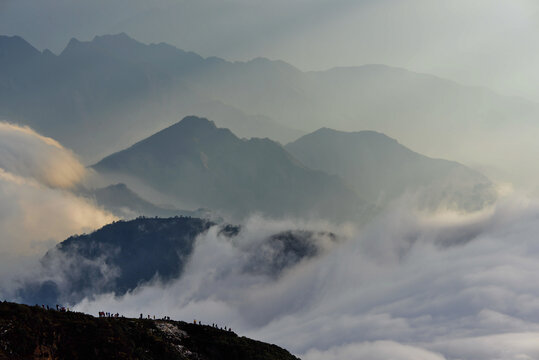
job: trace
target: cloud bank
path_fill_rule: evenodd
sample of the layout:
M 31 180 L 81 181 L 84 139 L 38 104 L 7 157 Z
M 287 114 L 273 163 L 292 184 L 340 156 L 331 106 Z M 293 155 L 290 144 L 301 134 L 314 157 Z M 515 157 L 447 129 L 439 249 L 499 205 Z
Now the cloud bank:
M 378 341 L 374 342 L 367 342 L 363 343 L 346 345 L 332 348 L 326 351 L 312 350 L 304 355 L 304 359 L 313 360 L 335 360 L 346 359 L 353 360 L 357 359 L 384 360 L 390 359 L 395 360 L 442 360 L 446 359 L 442 355 L 425 350 L 417 347 L 401 344 L 391 341 Z
M 78 185 L 85 175 L 85 169 L 72 152 L 64 148 L 53 139 L 41 136 L 29 128 L 0 122 L 0 285 L 0 297 L 8 295 L 15 277 L 32 272 L 37 264 L 37 259 L 56 243 L 75 233 L 90 231 L 114 220 L 113 216 L 98 208 L 87 200 L 76 196 L 68 190 Z
M 77 309 L 93 313 L 104 308 L 131 316 L 143 314 L 167 315 L 189 321 L 193 319 L 230 326 L 240 334 L 278 344 L 308 360 L 325 359 L 533 359 L 539 355 L 539 290 L 536 286 L 536 275 L 539 271 L 539 247 L 535 234 L 539 233 L 539 203 L 514 196 L 500 200 L 494 207 L 472 216 L 448 212 L 432 214 L 412 213 L 405 202 L 397 204 L 361 230 L 335 229 L 342 240 L 319 256 L 303 262 L 276 278 L 241 271 L 247 256 L 241 244 L 255 242 L 264 232 L 294 228 L 326 228 L 327 224 L 287 223 L 253 219 L 246 224 L 238 244 L 222 241 L 214 228 L 198 239 L 195 251 L 182 277 L 170 285 L 154 284 L 142 287 L 121 297 L 108 294 L 91 301 L 87 299 L 77 305 Z
M 85 174 L 85 168 L 71 151 L 65 148 L 53 139 L 40 135 L 28 127 L 22 127 L 7 123 L 0 122 L 0 168 L 7 172 L 26 178 L 31 178 L 46 186 L 56 188 L 71 188 L 81 181 Z
M 539 356 L 539 290 L 536 285 L 536 276 L 539 271 L 539 245 L 536 240 L 539 229 L 539 202 L 512 195 L 501 199 L 493 207 L 474 214 L 461 214 L 449 212 L 415 213 L 409 209 L 410 198 L 395 203 L 368 225 L 358 230 L 354 226 L 334 228 L 331 224 L 290 221 L 275 221 L 254 217 L 245 223 L 239 236 L 232 241 L 225 241 L 216 227 L 197 239 L 195 250 L 181 278 L 167 285 L 155 281 L 121 297 L 109 293 L 76 305 L 77 310 L 93 313 L 103 309 L 136 317 L 139 313 L 169 316 L 189 321 L 194 319 L 229 327 L 241 334 L 284 346 L 307 360 L 348 358 L 353 359 L 535 359 Z M 70 192 L 85 176 L 84 168 L 72 153 L 53 140 L 43 137 L 29 129 L 6 124 L 0 124 L 0 274 L 0 296 L 8 296 L 14 277 L 34 272 L 39 257 L 54 244 L 72 234 L 94 229 L 113 220 L 111 216 Z M 318 245 L 322 250 L 318 256 L 301 261 L 278 276 L 248 270 L 254 259 L 261 262 L 272 252 L 258 251 L 263 239 L 272 234 L 292 229 L 335 232 L 339 235 L 337 242 L 321 237 Z

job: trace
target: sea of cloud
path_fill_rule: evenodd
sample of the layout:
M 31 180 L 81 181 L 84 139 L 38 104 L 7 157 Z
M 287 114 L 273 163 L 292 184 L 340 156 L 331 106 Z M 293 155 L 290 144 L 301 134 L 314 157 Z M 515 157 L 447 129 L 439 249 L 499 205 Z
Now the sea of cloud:
M 91 300 L 86 299 L 75 307 L 79 310 L 92 313 L 105 309 L 135 317 L 140 313 L 213 323 L 232 328 L 240 334 L 278 344 L 307 360 L 331 359 L 539 359 L 539 289 L 536 278 L 539 271 L 539 203 L 513 194 L 500 199 L 494 206 L 473 214 L 449 212 L 423 213 L 411 210 L 406 199 L 397 202 L 368 225 L 355 230 L 354 226 L 335 228 L 328 224 L 270 221 L 255 217 L 247 221 L 237 242 L 223 241 L 215 228 L 197 239 L 197 245 L 183 276 L 171 284 L 155 283 L 140 287 L 122 297 L 107 294 Z M 327 246 L 320 256 L 304 261 L 276 278 L 242 271 L 247 260 L 242 244 L 259 241 L 266 234 L 292 228 L 324 229 L 338 233 L 340 241 Z
M 141 313 L 226 326 L 243 335 L 278 344 L 307 360 L 360 359 L 430 360 L 451 359 L 539 359 L 539 287 L 536 280 L 539 273 L 539 202 L 510 193 L 489 208 L 472 214 L 443 211 L 426 213 L 412 210 L 408 198 L 400 199 L 364 227 L 336 226 L 322 222 L 276 221 L 255 217 L 244 223 L 239 237 L 226 241 L 216 227 L 198 238 L 195 249 L 182 277 L 164 285 L 157 280 L 120 297 L 110 294 L 84 300 L 74 307 L 78 310 L 94 314 L 101 310 L 137 317 Z M 0 123 L 0 297 L 10 297 L 14 278 L 37 271 L 39 258 L 56 243 L 73 234 L 92 230 L 115 219 L 86 199 L 76 196 L 70 190 L 84 180 L 86 170 L 72 153 L 53 140 L 37 134 L 30 129 Z M 269 235 L 293 228 L 338 233 L 338 240 L 320 238 L 320 255 L 303 261 L 277 276 L 247 270 L 258 247 Z M 273 255 L 262 251 L 259 257 Z
M 28 127 L 22 127 L 0 121 L 0 298 L 9 296 L 15 285 L 15 279 L 38 270 L 38 259 L 49 249 L 72 234 L 90 231 L 114 220 L 113 216 L 98 208 L 88 199 L 76 196 L 71 190 L 79 185 L 86 175 L 86 170 L 73 153 L 54 140 L 40 135 Z

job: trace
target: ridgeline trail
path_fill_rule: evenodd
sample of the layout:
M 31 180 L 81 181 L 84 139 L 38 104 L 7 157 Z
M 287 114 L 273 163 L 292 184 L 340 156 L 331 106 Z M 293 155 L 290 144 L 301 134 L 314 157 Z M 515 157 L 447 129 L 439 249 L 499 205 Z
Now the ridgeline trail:
M 221 330 L 212 326 L 187 323 L 182 321 L 127 318 L 121 317 L 98 317 L 76 312 L 66 312 L 44 309 L 40 306 L 30 306 L 0 301 L 0 360 L 35 359 L 67 359 L 71 360 L 88 359 L 157 359 L 162 360 L 177 359 L 224 360 L 298 360 L 298 358 L 278 346 L 240 337 L 231 331 Z

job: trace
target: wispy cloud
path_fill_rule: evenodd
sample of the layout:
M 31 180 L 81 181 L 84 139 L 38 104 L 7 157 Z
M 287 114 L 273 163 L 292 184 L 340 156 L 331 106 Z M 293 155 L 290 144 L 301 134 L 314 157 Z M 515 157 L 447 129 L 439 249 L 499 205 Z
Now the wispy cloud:
M 107 294 L 94 301 L 85 300 L 76 307 L 80 310 L 92 312 L 105 308 L 135 316 L 139 313 L 167 314 L 185 320 L 196 318 L 208 323 L 215 322 L 231 326 L 243 334 L 284 346 L 307 359 L 379 359 L 391 357 L 397 359 L 510 359 L 533 358 L 539 350 L 539 345 L 531 340 L 539 330 L 539 292 L 534 283 L 539 268 L 539 249 L 535 237 L 539 230 L 539 203 L 514 196 L 500 200 L 492 209 L 468 218 L 452 213 L 430 215 L 413 213 L 403 204 L 394 206 L 374 222 L 358 231 L 341 232 L 341 237 L 347 239 L 319 257 L 301 263 L 277 279 L 238 271 L 246 258 L 239 246 L 218 238 L 215 230 L 199 238 L 195 251 L 183 276 L 174 283 L 166 286 L 157 284 L 141 287 L 123 297 Z M 259 234 L 270 230 L 321 226 L 314 224 L 274 223 L 258 219 L 247 223 L 243 241 L 255 241 Z M 473 230 L 466 242 L 461 240 L 471 226 Z
M 85 169 L 74 154 L 52 138 L 42 136 L 30 128 L 7 123 L 0 121 L 0 168 L 7 172 L 26 178 L 32 178 L 44 185 L 55 188 L 69 188 L 74 186 L 82 180 L 85 174 Z
M 56 243 L 73 234 L 92 230 L 112 221 L 115 217 L 98 208 L 88 200 L 75 195 L 68 190 L 77 185 L 85 177 L 85 169 L 72 152 L 64 148 L 54 140 L 40 135 L 29 128 L 0 122 L 0 292 L 0 296 L 11 290 L 13 279 L 33 271 L 37 259 Z

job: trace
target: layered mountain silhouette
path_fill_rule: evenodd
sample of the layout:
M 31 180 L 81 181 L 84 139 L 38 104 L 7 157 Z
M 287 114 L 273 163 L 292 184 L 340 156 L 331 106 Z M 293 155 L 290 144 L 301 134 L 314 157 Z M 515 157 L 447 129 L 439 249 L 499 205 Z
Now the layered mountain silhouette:
M 228 71 L 220 68 L 224 64 L 229 67 L 236 66 L 217 58 L 205 59 L 196 54 L 183 51 L 165 44 L 144 45 L 123 34 L 97 37 L 88 43 L 72 39 L 61 54 L 56 55 L 48 51 L 40 52 L 20 37 L 0 37 L 0 104 L 0 117 L 19 123 L 29 125 L 41 133 L 54 138 L 75 151 L 85 159 L 96 159 L 121 148 L 170 124 L 170 120 L 179 114 L 188 115 L 192 113 L 213 116 L 218 112 L 222 125 L 235 128 L 241 136 L 270 136 L 282 141 L 290 141 L 303 133 L 280 124 L 263 115 L 250 115 L 211 96 L 202 86 L 199 76 L 207 76 L 216 71 Z
M 276 217 L 290 216 L 329 219 L 339 221 L 357 219 L 367 210 L 368 205 L 363 201 L 336 176 L 308 168 L 294 158 L 280 145 L 272 140 L 255 138 L 248 140 L 238 138 L 230 130 L 216 127 L 214 123 L 204 118 L 187 117 L 179 122 L 135 144 L 127 149 L 108 156 L 92 167 L 102 174 L 124 175 L 129 178 L 135 178 L 176 200 L 183 205 L 179 208 L 205 208 L 220 211 L 229 216 L 240 218 L 255 213 Z
M 492 202 L 496 195 L 491 181 L 480 173 L 455 162 L 427 157 L 412 151 L 386 135 L 374 131 L 344 132 L 323 128 L 288 144 L 285 148 L 294 156 L 309 167 L 342 177 L 362 198 L 381 206 L 406 193 L 420 196 L 420 205 L 431 207 L 441 206 L 469 210 L 477 210 Z
M 477 210 L 492 202 L 496 196 L 492 182 L 482 174 L 456 162 L 430 158 L 414 152 L 383 134 L 370 131 L 349 133 L 323 128 L 283 147 L 268 139 L 240 139 L 227 129 L 218 128 L 209 120 L 196 117 L 187 117 L 176 124 L 120 152 L 110 155 L 92 167 L 103 175 L 125 176 L 126 180 L 136 179 L 175 199 L 181 208 L 207 208 L 238 218 L 257 212 L 273 217 L 291 216 L 324 218 L 336 221 L 359 220 L 404 194 L 416 196 L 420 207 L 432 208 L 443 207 L 471 211 Z
M 233 242 L 234 238 L 241 235 L 241 226 L 217 224 L 208 220 L 188 217 L 158 218 L 147 218 L 141 217 L 130 221 L 118 221 L 108 225 L 90 234 L 76 235 L 65 240 L 46 253 L 41 262 L 41 277 L 25 281 L 18 291 L 18 297 L 23 303 L 32 304 L 37 302 L 51 304 L 60 302 L 77 303 L 86 297 L 90 298 L 103 293 L 113 293 L 120 295 L 155 280 L 165 283 L 178 279 L 182 276 L 184 268 L 192 255 L 197 237 L 204 234 L 212 227 L 217 227 L 216 231 L 219 241 Z M 276 278 L 302 261 L 310 259 L 323 253 L 329 244 L 336 243 L 337 237 L 332 233 L 303 230 L 292 230 L 275 233 L 258 241 L 247 241 L 242 245 L 233 245 L 243 254 L 246 262 L 237 264 L 237 272 Z
M 427 155 L 504 167 L 507 172 L 519 167 L 519 173 L 532 172 L 534 168 L 530 165 L 539 152 L 535 139 L 539 133 L 536 120 L 539 115 L 539 105 L 522 99 L 501 96 L 485 89 L 464 86 L 440 78 L 382 65 L 368 65 L 314 72 L 303 72 L 284 62 L 260 58 L 245 62 L 231 62 L 214 57 L 206 58 L 162 43 L 146 45 L 136 41 L 123 34 L 99 36 L 84 42 L 72 39 L 61 54 L 55 55 L 48 51 L 39 52 L 20 37 L 0 37 L 0 116 L 15 122 L 30 125 L 41 133 L 53 137 L 91 162 L 140 140 L 171 124 L 171 119 L 193 114 L 218 119 L 218 125 L 229 128 L 240 137 L 268 137 L 286 144 L 303 134 L 296 129 L 307 132 L 326 126 L 349 131 L 370 129 L 382 132 L 414 146 L 416 150 Z M 517 134 L 521 142 L 513 142 Z

